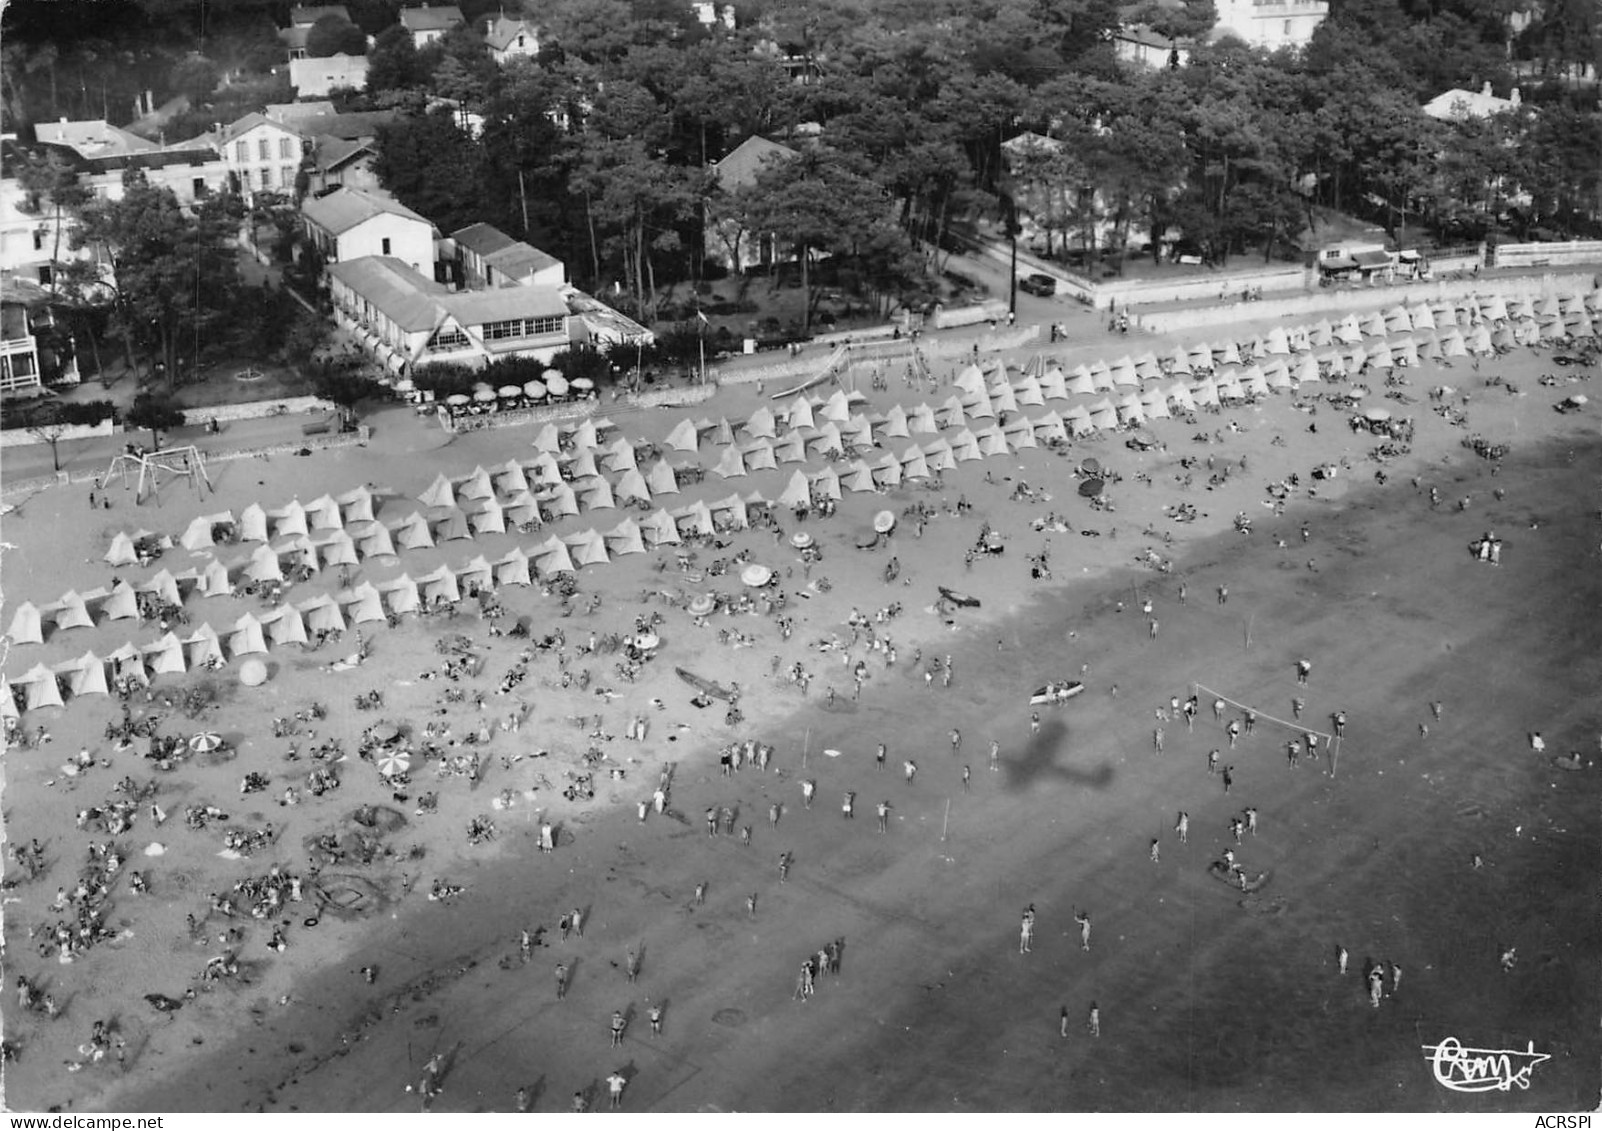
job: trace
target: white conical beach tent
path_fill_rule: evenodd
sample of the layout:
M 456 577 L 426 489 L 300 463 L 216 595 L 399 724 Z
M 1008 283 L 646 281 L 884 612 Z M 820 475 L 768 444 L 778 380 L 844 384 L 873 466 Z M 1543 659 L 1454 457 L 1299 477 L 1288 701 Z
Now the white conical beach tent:
M 1277 325 L 1271 328 L 1264 343 L 1264 353 L 1271 355 L 1285 355 L 1291 352 L 1288 338 L 1284 329 Z
M 257 502 L 246 506 L 240 513 L 239 528 L 239 539 L 243 542 L 266 542 L 269 537 L 267 517 L 265 510 Z
M 341 602 L 346 619 L 353 625 L 385 620 L 385 616 L 379 591 L 369 582 L 362 582 L 342 597 Z
M 93 627 L 93 621 L 83 597 L 74 591 L 69 591 L 47 610 L 51 613 L 57 631 L 78 628 Z
M 441 602 L 450 603 L 459 602 L 461 598 L 460 591 L 454 571 L 442 564 L 433 571 L 417 579 L 419 595 L 426 605 L 433 606 Z
M 877 490 L 877 485 L 873 477 L 872 470 L 866 462 L 860 459 L 855 459 L 849 465 L 842 483 L 843 489 L 855 493 L 872 492 Z
M 956 387 L 970 394 L 982 391 L 984 387 L 984 374 L 978 366 L 970 364 L 959 373 L 954 380 Z
M 817 434 L 807 440 L 807 448 L 823 455 L 843 450 L 844 442 L 841 436 L 839 428 L 836 422 L 828 421 L 817 429 Z
M 623 473 L 613 491 L 614 499 L 621 504 L 636 501 L 650 503 L 652 496 L 645 479 L 637 468 L 630 468 Z
M 336 601 L 330 595 L 324 594 L 301 603 L 298 608 L 304 620 L 307 630 L 312 633 L 342 631 L 346 628 L 345 620 Z
M 586 419 L 573 429 L 572 443 L 575 449 L 592 449 L 599 446 L 598 430 L 594 421 Z
M 851 415 L 850 404 L 844 389 L 836 389 L 834 393 L 825 401 L 818 414 L 824 418 L 838 423 L 846 421 Z
M 730 444 L 723 449 L 718 461 L 712 469 L 714 473 L 723 478 L 743 477 L 747 474 L 743 459 L 739 450 L 736 446 Z
M 536 434 L 531 446 L 542 452 L 554 455 L 561 451 L 560 435 L 555 423 L 545 423 Z
M 360 529 L 352 536 L 359 556 L 364 559 L 396 556 L 396 549 L 390 531 L 375 521 L 361 524 L 366 529 Z M 423 533 L 427 533 L 425 524 Z
M 284 605 L 261 619 L 261 624 L 274 647 L 280 647 L 292 644 L 305 644 L 308 640 L 304 619 L 298 609 L 291 605 Z
M 1048 400 L 1062 400 L 1068 398 L 1067 383 L 1061 368 L 1053 367 L 1039 379 L 1039 383 L 1042 396 Z
M 1038 447 L 1032 422 L 1025 417 L 1019 416 L 1007 424 L 1002 430 L 1007 444 L 1013 450 Z
M 1040 407 L 1044 405 L 1044 398 L 1039 379 L 1033 376 L 1029 376 L 1024 378 L 1013 387 L 1014 409 L 1020 406 Z
M 497 491 L 503 495 L 510 496 L 529 490 L 530 485 L 523 467 L 516 459 L 510 459 L 492 470 L 491 474 Z
M 637 463 L 634 447 L 628 440 L 620 436 L 616 441 L 602 449 L 603 458 L 602 463 L 606 470 L 616 472 L 636 469 Z
M 465 514 L 460 508 L 452 507 L 429 512 L 429 524 L 436 542 L 471 539 L 472 533 Z
M 323 530 L 340 529 L 344 523 L 339 505 L 331 495 L 325 494 L 303 508 L 309 532 Z
M 940 429 L 933 410 L 928 404 L 924 403 L 915 408 L 908 418 L 908 429 L 910 434 L 929 434 L 938 433 Z
M 39 609 L 30 602 L 25 602 L 17 606 L 6 635 L 13 645 L 34 644 L 43 644 L 42 621 Z
M 777 499 L 778 504 L 793 509 L 810 505 L 811 497 L 810 486 L 804 473 L 798 470 L 793 473 L 784 490 Z
M 318 556 L 323 566 L 356 565 L 358 560 L 355 542 L 351 535 L 342 529 L 333 533 L 316 544 Z
M 902 479 L 902 469 L 900 461 L 894 454 L 886 453 L 872 466 L 872 474 L 875 481 L 884 488 L 891 488 L 899 485 Z
M 774 455 L 776 462 L 785 463 L 805 462 L 807 458 L 806 447 L 803 434 L 800 430 L 793 430 L 788 433 L 774 445 Z
M 679 544 L 680 540 L 675 522 L 670 514 L 664 509 L 660 508 L 641 521 L 640 526 L 642 537 L 653 547 L 669 544 Z
M 772 445 L 769 441 L 764 439 L 755 442 L 742 452 L 742 458 L 747 471 L 771 470 L 776 469 L 777 463 Z
M 1162 389 L 1154 387 L 1146 390 L 1141 394 L 1140 403 L 1142 414 L 1146 419 L 1159 418 L 1168 418 L 1170 414 L 1167 406 L 1166 397 Z
M 374 495 L 364 484 L 335 497 L 340 507 L 345 524 L 374 521 L 376 508 Z
M 389 611 L 396 615 L 414 612 L 420 607 L 421 596 L 418 586 L 408 573 L 377 585 Z
M 678 451 L 694 452 L 698 451 L 699 435 L 694 423 L 689 418 L 685 418 L 669 432 L 664 441 L 666 446 Z
M 57 674 L 49 667 L 41 663 L 19 678 L 18 683 L 23 689 L 25 700 L 25 709 L 30 711 L 44 707 L 63 706 Z
M 221 524 L 231 524 L 234 520 L 230 511 L 219 514 L 199 516 L 189 523 L 180 539 L 180 543 L 186 550 L 197 551 L 214 545 L 213 528 Z
M 1383 316 L 1386 333 L 1410 333 L 1413 328 L 1411 318 L 1406 309 L 1402 305 L 1397 305 L 1386 311 Z
M 1066 442 L 1069 438 L 1068 418 L 1053 410 L 1031 422 L 1031 427 L 1038 439 L 1050 442 Z M 1075 406 L 1068 411 L 1070 416 L 1077 413 L 1083 421 L 1084 429 L 1089 430 L 1089 416 L 1083 406 Z
M 602 535 L 607 552 L 612 556 L 646 552 L 639 525 L 631 518 L 627 518 Z
M 232 596 L 233 590 L 227 568 L 220 562 L 212 558 L 201 570 L 197 586 L 197 593 L 203 598 Z
M 139 560 L 133 538 L 126 532 L 119 531 L 114 535 L 107 552 L 104 557 L 104 561 L 114 566 L 131 565 L 137 565 Z
M 494 589 L 493 569 L 485 556 L 478 555 L 465 564 L 455 569 L 458 586 L 461 591 L 471 595 L 478 591 Z
M 487 469 L 480 465 L 456 488 L 456 496 L 458 503 L 462 500 L 476 500 L 494 497 L 494 487 L 490 474 Z
M 923 452 L 927 470 L 931 472 L 941 472 L 955 469 L 956 463 L 951 445 L 943 437 L 924 447 Z
M 515 547 L 494 563 L 494 577 L 496 586 L 520 585 L 527 586 L 532 584 L 530 557 L 519 547 Z
M 575 491 L 571 485 L 564 482 L 544 489 L 536 496 L 540 501 L 543 511 L 555 519 L 577 515 L 580 511 Z
M 503 504 L 503 514 L 506 520 L 520 527 L 530 525 L 539 526 L 542 522 L 538 501 L 533 492 L 528 489 L 516 493 Z M 624 475 L 636 474 L 634 471 Z
M 649 488 L 653 496 L 664 494 L 674 494 L 679 492 L 675 474 L 671 466 L 665 461 L 658 461 L 647 471 L 646 480 Z
M 444 475 L 440 473 L 433 482 L 417 499 L 427 507 L 456 507 L 456 497 L 449 481 Z
M 109 695 L 109 688 L 106 677 L 104 663 L 90 650 L 78 659 L 59 666 L 59 670 L 66 676 L 67 690 L 74 698 L 92 694 Z
M 1426 305 L 1419 303 L 1409 308 L 1408 312 L 1413 330 L 1426 329 L 1435 329 L 1436 325 L 1433 315 Z
M 231 659 L 244 655 L 264 653 L 268 651 L 261 623 L 254 615 L 247 612 L 240 617 L 229 631 L 227 639 L 227 649 Z
M 810 428 L 816 426 L 811 402 L 804 396 L 797 396 L 786 411 L 786 422 L 791 429 Z
M 305 508 L 295 499 L 283 507 L 270 512 L 268 516 L 272 523 L 273 535 L 277 538 L 296 535 L 305 535 L 310 533 Z
M 543 578 L 564 572 L 571 573 L 576 572 L 574 563 L 568 551 L 567 545 L 559 538 L 553 535 L 538 547 L 532 555 L 538 572 Z
M 715 527 L 710 510 L 704 501 L 699 500 L 672 512 L 678 530 L 683 533 L 711 536 L 715 534 Z
M 910 436 L 909 423 L 905 410 L 898 404 L 893 404 L 885 414 L 883 425 L 883 435 L 892 438 L 906 438 Z
M 942 428 L 960 428 L 966 425 L 966 417 L 962 404 L 954 394 L 940 407 L 937 416 Z
M 1357 320 L 1355 313 L 1349 313 L 1341 322 L 1335 331 L 1334 336 L 1341 344 L 1352 345 L 1360 341 L 1362 337 L 1362 330 Z
M 585 510 L 606 509 L 615 509 L 617 505 L 613 490 L 609 481 L 604 478 L 596 477 L 585 482 L 581 488 L 583 492 L 582 505 Z
M 744 426 L 745 433 L 753 439 L 760 438 L 777 439 L 777 422 L 771 409 L 766 406 L 761 406 L 750 415 Z
M 838 475 L 832 467 L 827 467 L 812 478 L 813 490 L 825 497 L 838 500 L 842 497 L 840 484 Z
M 599 475 L 599 468 L 595 460 L 594 450 L 584 449 L 573 452 L 565 458 L 568 476 L 574 480 L 589 478 Z
M 182 643 L 176 635 L 170 631 L 158 640 L 143 649 L 146 665 L 151 675 L 170 674 L 182 674 L 187 670 L 184 651 Z
M 926 479 L 932 476 L 922 449 L 915 444 L 909 447 L 899 458 L 902 479 L 908 481 Z
M 105 620 L 135 619 L 140 615 L 137 593 L 125 580 L 119 580 L 112 588 L 100 606 L 100 615 Z
M 203 623 L 196 631 L 184 640 L 188 663 L 191 668 L 203 668 L 226 662 L 221 643 L 216 632 L 209 624 Z
M 1139 393 L 1129 393 L 1120 400 L 1117 406 L 1117 414 L 1120 421 L 1125 424 L 1136 425 L 1143 423 L 1145 418 Z
M 708 508 L 712 514 L 715 526 L 721 520 L 735 529 L 742 530 L 749 528 L 749 517 L 745 502 L 737 492 L 722 499 L 709 503 Z

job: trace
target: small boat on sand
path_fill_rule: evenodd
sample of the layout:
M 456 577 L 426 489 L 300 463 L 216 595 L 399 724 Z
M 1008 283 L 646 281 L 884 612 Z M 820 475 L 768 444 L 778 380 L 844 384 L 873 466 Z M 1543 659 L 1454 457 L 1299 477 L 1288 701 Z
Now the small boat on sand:
M 715 682 L 699 676 L 682 668 L 675 668 L 675 672 L 682 680 L 706 695 L 729 701 L 732 697 L 732 690 Z

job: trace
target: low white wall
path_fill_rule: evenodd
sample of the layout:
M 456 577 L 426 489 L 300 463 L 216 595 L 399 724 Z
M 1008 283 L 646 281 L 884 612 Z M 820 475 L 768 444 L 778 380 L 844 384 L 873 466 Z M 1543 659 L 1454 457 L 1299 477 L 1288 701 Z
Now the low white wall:
M 335 411 L 337 406 L 314 395 L 185 409 L 187 425 L 200 425 L 214 417 L 219 423 L 268 417 L 273 415 L 320 414 Z
M 1156 333 L 1212 327 L 1245 321 L 1294 320 L 1318 313 L 1338 313 L 1419 302 L 1456 301 L 1474 295 L 1539 295 L 1549 293 L 1565 295 L 1591 289 L 1591 277 L 1580 274 L 1502 277 L 1491 275 L 1456 280 L 1440 280 L 1367 288 L 1323 290 L 1294 297 L 1265 300 L 1248 304 L 1235 303 L 1225 307 L 1200 307 L 1139 314 L 1135 321 L 1139 328 Z
M 1592 263 L 1602 264 L 1602 241 L 1576 241 L 1498 245 L 1495 250 L 1496 268 L 1540 267 Z
M 64 427 L 58 439 L 62 442 L 100 437 L 108 437 L 120 431 L 121 427 L 109 417 L 96 425 L 72 425 Z M 43 444 L 47 442 L 44 438 L 35 435 L 26 428 L 16 428 L 0 431 L 0 449 Z
M 1304 290 L 1309 285 L 1308 272 L 1301 268 L 1271 268 L 1258 271 L 1191 275 L 1162 280 L 1137 280 L 1099 284 L 1095 290 L 1095 306 L 1105 308 L 1115 304 L 1120 307 L 1132 307 L 1172 301 L 1238 297 L 1248 289 L 1260 290 L 1266 294 Z

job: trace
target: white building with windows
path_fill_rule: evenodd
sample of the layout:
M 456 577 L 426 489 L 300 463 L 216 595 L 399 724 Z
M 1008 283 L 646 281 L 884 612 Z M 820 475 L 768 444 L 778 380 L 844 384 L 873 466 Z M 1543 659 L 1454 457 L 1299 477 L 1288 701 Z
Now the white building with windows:
M 508 287 L 489 290 L 455 292 L 392 257 L 369 256 L 330 265 L 327 272 L 336 322 L 357 336 L 392 373 L 410 372 L 412 367 L 446 362 L 478 367 L 505 356 L 533 357 L 545 363 L 572 344 L 575 326 L 582 336 L 582 324 L 572 319 L 562 288 L 553 287 Z
M 492 58 L 500 65 L 516 58 L 532 58 L 538 54 L 540 47 L 539 33 L 532 22 L 524 18 L 508 16 L 503 12 L 497 16 L 485 19 L 484 42 Z
M 465 20 L 459 8 L 454 5 L 431 6 L 425 3 L 418 7 L 402 8 L 399 12 L 399 21 L 411 36 L 415 47 L 420 49 L 443 38 L 451 29 L 465 25 Z
M 329 265 L 369 257 L 391 257 L 431 280 L 434 268 L 434 228 L 430 222 L 394 200 L 355 188 L 341 188 L 324 196 L 305 200 L 300 211 L 307 236 Z
M 1211 37 L 1215 40 L 1230 34 L 1250 45 L 1272 51 L 1288 47 L 1304 47 L 1310 40 L 1313 33 L 1329 12 L 1329 0 L 1216 0 L 1217 18 Z
M 216 143 L 225 165 L 235 181 L 244 200 L 253 205 L 257 193 L 267 192 L 294 198 L 297 175 L 310 147 L 299 131 L 281 122 L 274 121 L 259 113 L 252 113 L 223 128 L 217 135 Z
M 515 240 L 490 224 L 479 222 L 452 233 L 451 238 L 468 287 L 535 286 L 558 287 L 566 282 L 565 264 L 561 260 L 522 241 Z

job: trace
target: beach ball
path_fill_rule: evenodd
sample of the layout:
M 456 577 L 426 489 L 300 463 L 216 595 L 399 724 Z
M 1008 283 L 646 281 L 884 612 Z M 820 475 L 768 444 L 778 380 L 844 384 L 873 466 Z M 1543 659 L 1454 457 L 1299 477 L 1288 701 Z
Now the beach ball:
M 265 683 L 268 677 L 268 671 L 265 663 L 261 660 L 252 658 L 243 664 L 240 671 L 240 682 L 247 687 L 255 687 Z

